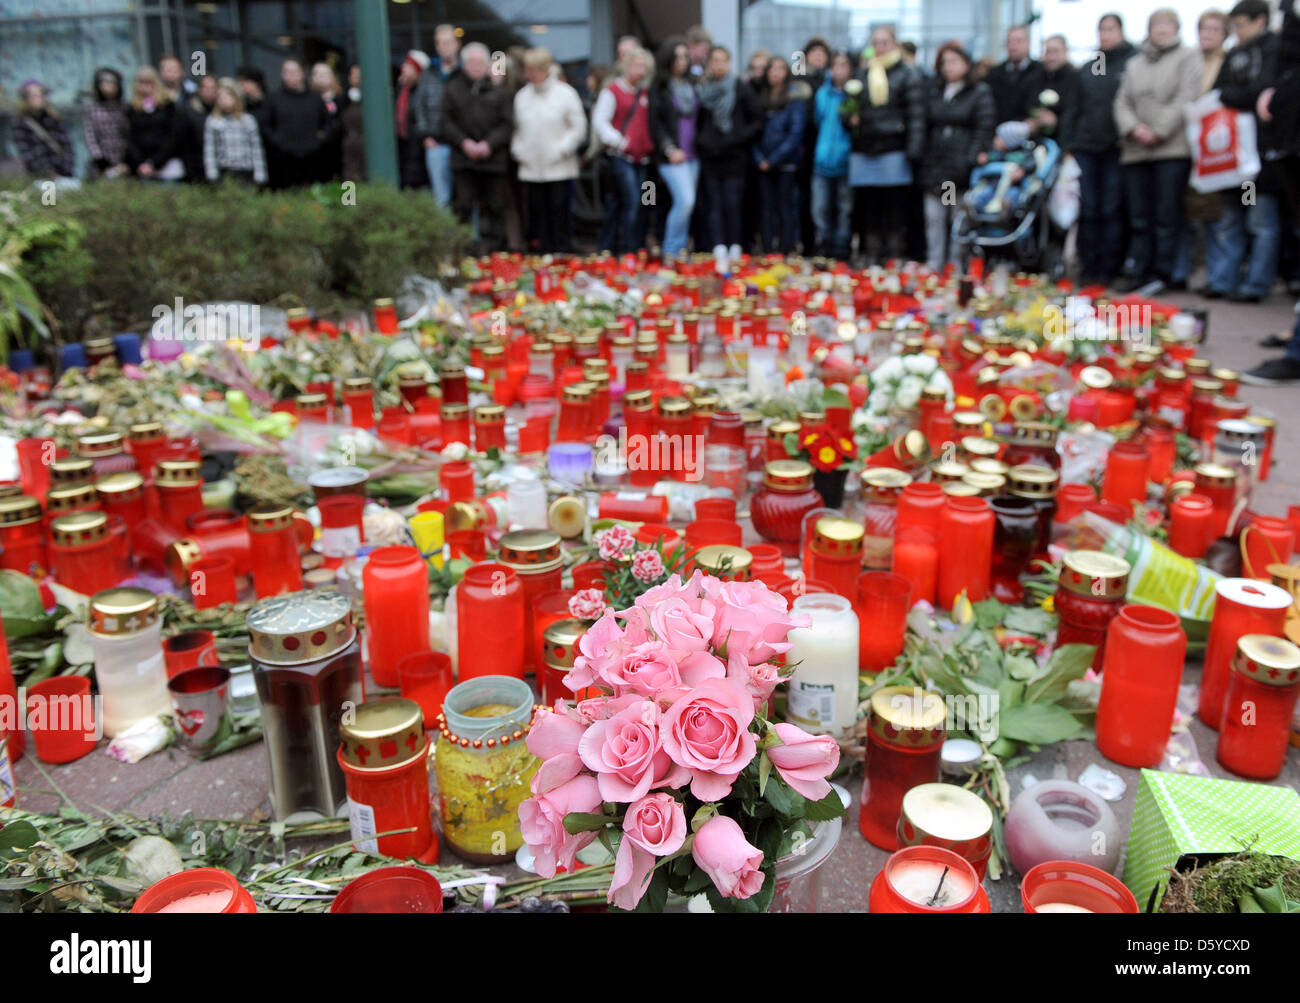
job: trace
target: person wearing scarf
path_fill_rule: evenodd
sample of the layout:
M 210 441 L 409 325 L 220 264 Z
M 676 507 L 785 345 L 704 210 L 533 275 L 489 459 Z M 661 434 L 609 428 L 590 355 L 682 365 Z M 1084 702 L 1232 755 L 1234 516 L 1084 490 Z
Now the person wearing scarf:
M 701 166 L 700 173 L 701 203 L 708 215 L 708 240 L 716 251 L 719 246 L 728 249 L 731 258 L 738 257 L 744 237 L 743 210 L 746 171 L 752 145 L 764 128 L 763 112 L 751 90 L 732 74 L 730 52 L 716 45 L 710 54 L 706 71 L 700 87 L 696 147 Z

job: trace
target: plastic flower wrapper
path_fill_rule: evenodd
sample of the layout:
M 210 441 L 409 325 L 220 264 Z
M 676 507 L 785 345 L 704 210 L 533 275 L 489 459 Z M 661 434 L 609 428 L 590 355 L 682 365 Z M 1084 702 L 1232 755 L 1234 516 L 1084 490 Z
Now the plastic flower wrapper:
M 111 740 L 105 751 L 113 758 L 125 763 L 134 764 L 146 757 L 165 748 L 171 741 L 172 733 L 167 723 L 160 717 L 149 717 L 135 723 Z

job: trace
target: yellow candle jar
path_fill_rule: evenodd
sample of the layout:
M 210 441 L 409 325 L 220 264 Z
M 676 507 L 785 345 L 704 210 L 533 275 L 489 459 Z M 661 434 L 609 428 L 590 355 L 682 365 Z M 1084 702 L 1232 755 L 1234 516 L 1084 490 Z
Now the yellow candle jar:
M 535 708 L 531 688 L 522 680 L 501 676 L 482 676 L 457 685 L 448 692 L 438 723 L 440 732 L 435 751 L 435 771 L 437 779 L 443 838 L 456 854 L 475 863 L 502 863 L 523 844 L 518 815 L 519 804 L 531 795 L 529 784 L 542 762 L 526 748 L 526 738 Z

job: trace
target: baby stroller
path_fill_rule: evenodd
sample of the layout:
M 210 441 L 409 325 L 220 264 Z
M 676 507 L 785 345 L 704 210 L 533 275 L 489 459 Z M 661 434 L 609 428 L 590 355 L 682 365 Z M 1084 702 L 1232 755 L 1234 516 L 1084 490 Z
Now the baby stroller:
M 964 270 L 972 257 L 1013 260 L 1018 269 L 1058 275 L 1063 270 L 1062 257 L 1065 235 L 1055 227 L 1047 210 L 1048 199 L 1059 175 L 1062 157 L 1059 145 L 1052 138 L 1041 138 L 1033 148 L 1032 172 L 1027 166 L 1025 176 L 1010 187 L 1000 199 L 970 198 L 978 193 L 987 193 L 998 184 L 1007 165 L 1001 162 L 979 165 L 972 171 L 969 192 L 962 211 L 954 219 L 951 239 L 954 254 Z

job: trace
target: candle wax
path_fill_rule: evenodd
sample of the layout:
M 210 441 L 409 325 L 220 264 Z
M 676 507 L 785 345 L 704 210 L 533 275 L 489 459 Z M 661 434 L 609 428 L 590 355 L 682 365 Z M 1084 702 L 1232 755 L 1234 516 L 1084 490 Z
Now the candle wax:
M 158 909 L 158 913 L 221 913 L 227 908 L 233 896 L 233 892 L 227 888 L 213 891 L 194 893 L 175 900 Z
M 974 886 L 968 875 L 949 868 L 944 876 L 945 865 L 935 861 L 908 861 L 896 864 L 888 871 L 888 880 L 898 894 L 916 904 L 937 909 L 951 908 L 967 900 L 974 893 Z
M 1034 906 L 1034 911 L 1038 913 L 1091 913 L 1094 911 L 1082 906 L 1066 902 L 1049 902 Z

